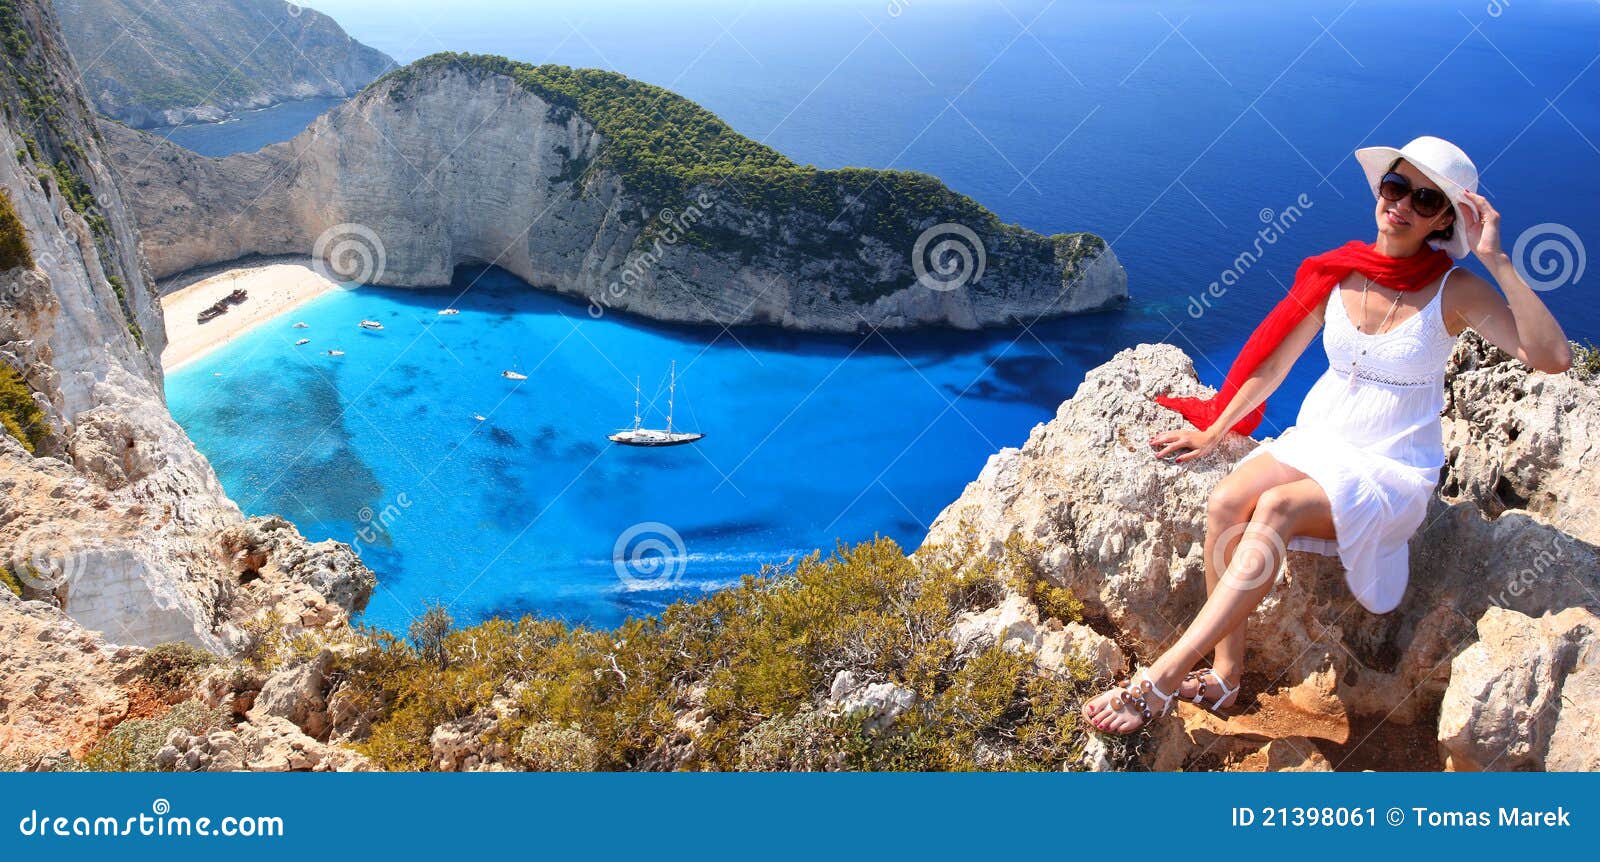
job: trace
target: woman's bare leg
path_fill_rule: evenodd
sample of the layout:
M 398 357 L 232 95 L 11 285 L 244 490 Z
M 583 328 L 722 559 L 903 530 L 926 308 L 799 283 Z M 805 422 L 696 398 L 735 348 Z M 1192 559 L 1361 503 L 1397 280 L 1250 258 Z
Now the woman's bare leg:
M 1250 612 L 1272 589 L 1289 539 L 1295 535 L 1334 538 L 1330 503 L 1322 487 L 1308 477 L 1270 488 L 1261 494 L 1231 559 L 1195 620 L 1174 645 L 1148 666 L 1149 680 L 1157 687 L 1171 693 L 1196 661 L 1242 625 Z M 1118 700 L 1116 689 L 1097 697 L 1084 706 L 1084 716 L 1102 730 L 1123 734 L 1138 729 L 1144 722 L 1142 715 Z M 1159 698 L 1149 704 L 1153 712 L 1160 707 Z
M 1219 482 L 1208 497 L 1206 533 L 1204 540 L 1204 570 L 1208 597 L 1214 592 L 1223 572 L 1227 569 L 1260 497 L 1268 489 L 1306 478 L 1305 474 L 1280 463 L 1268 453 L 1263 453 L 1241 465 Z M 1242 674 L 1245 650 L 1245 623 L 1241 623 L 1217 641 L 1212 668 L 1231 685 L 1235 685 Z M 1199 663 L 1205 656 L 1197 654 L 1193 660 Z M 1194 692 L 1184 691 L 1186 698 Z
M 1304 478 L 1305 474 L 1281 463 L 1265 452 L 1235 468 L 1216 485 L 1208 496 L 1205 536 L 1203 542 L 1203 563 L 1208 597 L 1213 593 L 1229 563 L 1260 496 L 1268 489 Z M 1215 648 L 1214 671 L 1231 686 L 1236 686 L 1242 673 L 1245 647 L 1245 627 L 1243 622 L 1220 640 Z M 1199 693 L 1198 682 L 1185 681 L 1181 687 L 1180 696 L 1187 700 Z M 1084 715 L 1093 720 L 1102 708 L 1109 709 L 1110 704 L 1092 700 Z M 1200 661 L 1204 655 L 1196 655 L 1193 660 Z

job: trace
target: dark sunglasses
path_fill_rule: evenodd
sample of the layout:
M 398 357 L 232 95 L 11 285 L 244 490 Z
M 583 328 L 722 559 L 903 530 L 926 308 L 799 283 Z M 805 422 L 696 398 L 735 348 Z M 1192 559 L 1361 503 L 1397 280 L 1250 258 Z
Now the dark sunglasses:
M 1398 202 L 1410 195 L 1413 210 L 1419 215 L 1425 218 L 1433 218 L 1450 205 L 1449 199 L 1442 191 L 1431 188 L 1414 188 L 1407 177 L 1397 172 L 1388 172 L 1381 179 L 1378 190 L 1381 197 L 1389 202 Z

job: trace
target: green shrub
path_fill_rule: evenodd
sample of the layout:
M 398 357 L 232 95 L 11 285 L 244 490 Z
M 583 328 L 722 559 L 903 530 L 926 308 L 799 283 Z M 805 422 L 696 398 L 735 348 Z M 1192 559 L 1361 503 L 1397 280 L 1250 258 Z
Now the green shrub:
M 51 164 L 51 170 L 69 207 L 78 213 L 87 215 L 91 214 L 96 202 L 92 192 L 87 184 L 72 168 L 65 160 L 59 160 Z
M 146 719 L 132 719 L 121 722 L 85 754 L 81 764 L 90 770 L 123 772 L 138 771 L 157 771 L 155 757 L 174 729 L 182 728 L 195 735 L 201 735 L 226 726 L 226 716 L 223 711 L 192 700 L 177 704 L 163 716 Z
M 23 594 L 23 586 L 20 580 L 6 567 L 0 565 L 0 585 L 2 585 L 8 590 L 20 598 Z
M 762 722 L 746 732 L 741 740 L 736 768 L 741 771 L 821 771 L 841 768 L 846 765 L 844 755 L 846 738 L 851 736 L 850 719 L 842 719 L 804 706 L 795 713 L 776 717 Z
M 0 188 L 0 273 L 16 267 L 33 266 L 33 260 L 30 245 L 26 236 L 26 231 L 17 213 L 13 202 L 8 192 Z
M 1582 343 L 1571 341 L 1570 345 L 1573 358 L 1572 367 L 1573 373 L 1581 379 L 1591 381 L 1600 379 L 1600 348 L 1594 344 L 1586 341 Z
M 414 648 L 423 660 L 437 664 L 442 671 L 447 668 L 449 656 L 444 643 L 455 623 L 446 608 L 438 604 L 433 604 L 427 608 L 423 614 L 412 621 L 409 627 L 408 634 Z
M 238 653 L 238 657 L 264 673 L 269 673 L 286 664 L 311 658 L 323 649 L 323 644 L 314 636 L 306 632 L 300 632 L 290 636 L 285 633 L 286 623 L 276 609 L 247 620 L 240 626 L 245 641 Z
M 892 540 L 882 538 L 799 560 L 788 575 L 769 568 L 738 586 L 668 607 L 659 616 L 629 620 L 615 630 L 599 631 L 541 619 L 492 620 L 411 644 L 385 633 L 365 631 L 366 648 L 337 660 L 335 671 L 345 682 L 340 696 L 375 719 L 361 750 L 389 769 L 428 769 L 431 764 L 430 736 L 435 727 L 486 708 L 497 695 L 515 691 L 516 709 L 493 730 L 528 764 L 543 768 L 871 769 L 1058 769 L 1081 748 L 1083 733 L 1073 718 L 1092 674 L 1085 667 L 1059 677 L 1036 671 L 1030 658 L 995 649 L 963 661 L 946 635 L 959 614 L 995 606 L 1021 555 L 999 561 L 958 547 L 926 547 L 910 560 Z M 888 680 L 917 692 L 918 703 L 887 732 L 868 733 L 857 717 L 837 716 L 820 707 L 836 674 L 846 669 L 862 680 Z M 692 708 L 702 722 L 691 755 L 668 754 L 682 737 L 676 718 Z
M 151 648 L 141 657 L 137 669 L 139 675 L 156 686 L 169 690 L 177 690 L 192 679 L 197 671 L 215 664 L 219 661 L 218 657 L 208 652 L 183 642 L 163 643 Z
M 1042 616 L 1055 618 L 1063 622 L 1083 622 L 1083 603 L 1068 590 L 1052 583 L 1037 562 L 1041 548 L 1036 544 L 1023 541 L 1018 533 L 1012 533 L 1005 544 L 1004 553 L 1013 576 L 1012 586 L 1019 593 L 1033 602 L 1038 608 Z
M 50 429 L 42 411 L 33 398 L 31 391 L 16 369 L 0 363 L 0 425 L 31 454 L 36 452 L 38 446 L 48 437 Z
M 513 751 L 526 768 L 537 771 L 561 771 L 566 772 L 591 771 L 596 768 L 600 760 L 595 741 L 575 726 L 563 726 L 550 722 L 542 722 L 526 727 Z

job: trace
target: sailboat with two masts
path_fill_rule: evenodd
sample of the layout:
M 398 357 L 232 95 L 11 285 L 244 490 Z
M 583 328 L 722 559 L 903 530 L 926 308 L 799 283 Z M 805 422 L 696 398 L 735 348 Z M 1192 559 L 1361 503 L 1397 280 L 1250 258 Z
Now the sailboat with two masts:
M 674 432 L 673 427 L 673 402 L 675 394 L 675 360 L 671 367 L 669 387 L 669 407 L 667 417 L 667 424 L 665 430 L 643 428 L 640 413 L 640 386 L 636 377 L 634 421 L 633 426 L 608 435 L 608 439 L 618 444 L 645 447 L 673 446 L 696 442 L 704 437 L 703 433 L 687 432 Z

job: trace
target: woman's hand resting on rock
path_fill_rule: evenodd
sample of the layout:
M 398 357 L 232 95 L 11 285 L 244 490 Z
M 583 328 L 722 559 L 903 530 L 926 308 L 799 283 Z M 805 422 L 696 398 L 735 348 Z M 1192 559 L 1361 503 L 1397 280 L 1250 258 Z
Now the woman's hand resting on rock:
M 1149 440 L 1152 447 L 1157 449 L 1156 457 L 1181 463 L 1203 457 L 1215 449 L 1221 436 L 1194 429 L 1182 429 L 1162 432 L 1154 435 Z

